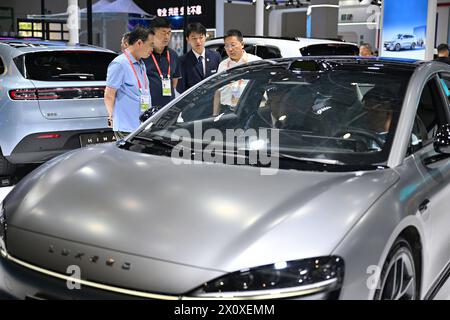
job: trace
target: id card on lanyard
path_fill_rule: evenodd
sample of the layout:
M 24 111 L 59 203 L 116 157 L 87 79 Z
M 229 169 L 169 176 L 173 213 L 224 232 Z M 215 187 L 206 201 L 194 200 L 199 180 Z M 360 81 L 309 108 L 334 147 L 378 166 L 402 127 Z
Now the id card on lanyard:
M 167 50 L 168 71 L 167 78 L 165 78 L 157 61 L 153 53 L 153 51 L 151 54 L 159 75 L 161 77 L 162 87 L 162 95 L 165 97 L 171 97 L 172 95 L 172 86 L 170 74 L 171 74 L 170 57 L 169 50 Z
M 140 93 L 140 99 L 139 97 L 140 105 L 140 111 L 143 112 L 149 109 L 150 105 L 150 100 L 149 85 L 145 71 L 143 73 L 142 70 L 142 62 L 140 63 L 141 69 L 141 74 L 144 74 L 144 87 L 142 87 L 141 83 L 136 70 L 133 63 L 132 62 L 127 51 L 125 49 L 124 53 L 126 56 L 129 62 L 137 80 Z

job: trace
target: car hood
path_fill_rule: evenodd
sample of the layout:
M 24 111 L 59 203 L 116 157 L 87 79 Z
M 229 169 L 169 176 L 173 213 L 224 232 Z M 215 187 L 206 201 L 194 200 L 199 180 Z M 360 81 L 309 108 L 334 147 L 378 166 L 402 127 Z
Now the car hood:
M 69 153 L 45 164 L 23 180 L 5 199 L 5 209 L 9 232 L 16 229 L 77 243 L 167 262 L 227 272 L 276 262 L 328 255 L 363 215 L 372 203 L 398 180 L 398 175 L 391 169 L 374 171 L 346 173 L 305 172 L 294 170 L 279 170 L 277 174 L 264 176 L 258 168 L 217 164 L 174 164 L 171 158 L 138 153 L 122 150 L 111 144 Z M 8 240 L 8 250 L 15 246 Z M 27 244 L 28 250 L 34 246 L 32 242 Z

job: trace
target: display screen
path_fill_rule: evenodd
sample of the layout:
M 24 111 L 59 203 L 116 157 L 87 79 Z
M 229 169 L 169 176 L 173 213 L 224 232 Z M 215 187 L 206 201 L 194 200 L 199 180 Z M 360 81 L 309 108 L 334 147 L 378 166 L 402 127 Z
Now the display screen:
M 428 8 L 428 0 L 384 0 L 383 4 L 384 8 L 383 17 L 382 35 L 381 56 L 388 57 L 405 58 L 423 60 L 425 59 L 427 41 L 426 37 Z
M 141 0 L 135 0 L 135 3 L 143 10 L 153 15 L 167 18 L 171 23 L 173 29 L 183 29 L 184 1 L 176 0 L 155 1 Z M 188 22 L 200 22 L 207 28 L 215 28 L 215 18 L 216 12 L 215 1 L 211 0 L 187 0 L 187 8 Z

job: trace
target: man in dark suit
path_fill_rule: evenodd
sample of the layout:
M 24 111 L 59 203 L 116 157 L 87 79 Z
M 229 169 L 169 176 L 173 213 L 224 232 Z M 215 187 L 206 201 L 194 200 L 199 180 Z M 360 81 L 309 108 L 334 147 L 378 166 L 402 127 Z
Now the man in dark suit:
M 192 49 L 180 58 L 181 78 L 178 83 L 177 90 L 180 94 L 204 79 L 217 72 L 218 66 L 221 61 L 220 55 L 215 51 L 209 49 L 205 49 L 206 35 L 206 28 L 200 23 L 192 23 L 187 26 L 186 34 L 187 40 Z

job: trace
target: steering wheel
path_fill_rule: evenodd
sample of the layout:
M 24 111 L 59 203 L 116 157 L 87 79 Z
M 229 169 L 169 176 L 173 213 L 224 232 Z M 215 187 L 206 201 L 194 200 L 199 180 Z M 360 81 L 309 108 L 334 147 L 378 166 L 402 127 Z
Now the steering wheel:
M 378 148 L 381 149 L 385 142 L 374 132 L 372 132 L 355 128 L 344 128 L 346 129 L 341 129 L 337 131 L 334 135 L 335 137 L 339 137 L 343 138 L 344 135 L 349 134 L 352 136 L 361 136 L 370 140 L 371 141 L 375 142 Z M 370 150 L 374 148 L 366 148 Z

